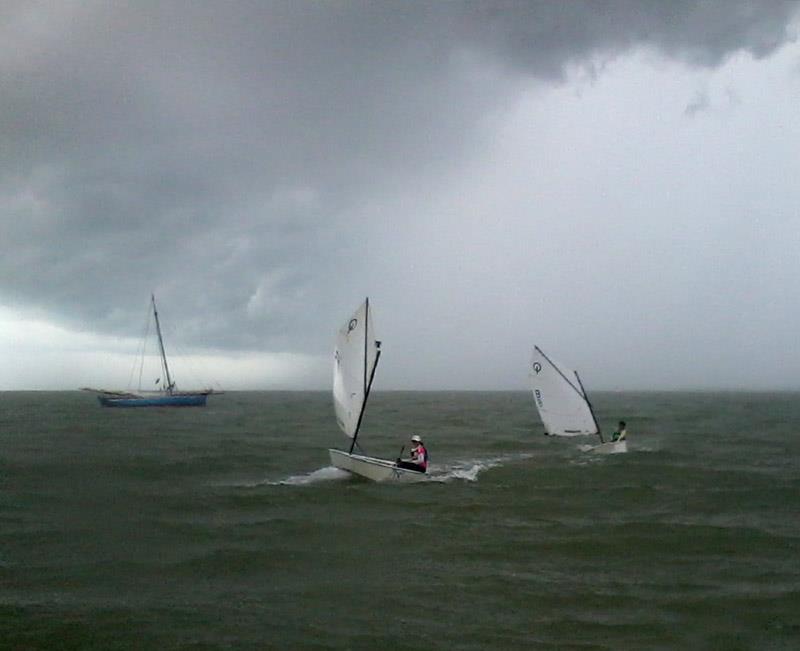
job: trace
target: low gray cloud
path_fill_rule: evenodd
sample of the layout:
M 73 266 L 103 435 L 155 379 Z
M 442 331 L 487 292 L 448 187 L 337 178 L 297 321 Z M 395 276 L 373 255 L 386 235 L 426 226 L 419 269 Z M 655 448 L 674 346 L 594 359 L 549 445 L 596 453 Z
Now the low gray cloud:
M 683 113 L 689 117 L 692 117 L 698 113 L 707 110 L 709 106 L 709 100 L 708 93 L 704 91 L 698 91 L 692 99 L 687 105 Z
M 78 328 L 112 334 L 136 333 L 149 292 L 155 290 L 197 346 L 321 352 L 327 349 L 335 320 L 370 287 L 363 262 L 374 238 L 388 237 L 404 227 L 398 206 L 414 210 L 415 197 L 486 147 L 485 120 L 527 88 L 561 82 L 570 66 L 597 66 L 635 48 L 649 49 L 693 66 L 715 66 L 737 51 L 763 58 L 787 41 L 797 2 L 630 1 L 606 2 L 297 3 L 287 2 L 4 3 L 0 18 L 0 302 Z M 392 222 L 374 226 L 382 214 L 392 215 Z M 694 100 L 685 110 L 692 113 L 702 107 Z

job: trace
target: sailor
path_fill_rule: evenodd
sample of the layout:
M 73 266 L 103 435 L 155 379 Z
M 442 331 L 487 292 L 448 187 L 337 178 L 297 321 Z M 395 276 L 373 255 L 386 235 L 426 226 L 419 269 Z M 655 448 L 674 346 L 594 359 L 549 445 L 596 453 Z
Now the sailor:
M 618 425 L 618 429 L 612 435 L 612 442 L 621 441 L 625 440 L 627 434 L 625 421 L 619 421 Z
M 397 466 L 401 468 L 422 472 L 426 472 L 428 463 L 428 454 L 420 436 L 415 434 L 411 438 L 412 446 L 410 459 L 406 460 L 400 459 L 397 460 Z

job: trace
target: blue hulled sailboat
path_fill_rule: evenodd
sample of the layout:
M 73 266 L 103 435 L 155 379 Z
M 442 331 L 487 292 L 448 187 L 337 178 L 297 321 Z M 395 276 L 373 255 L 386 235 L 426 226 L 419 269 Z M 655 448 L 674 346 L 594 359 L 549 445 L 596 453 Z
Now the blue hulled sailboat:
M 217 392 L 212 389 L 206 389 L 198 391 L 178 391 L 174 380 L 170 372 L 166 354 L 154 295 L 151 295 L 151 303 L 161 360 L 162 377 L 155 381 L 162 388 L 152 391 L 116 391 L 97 389 L 85 389 L 98 393 L 98 400 L 103 407 L 198 407 L 205 406 L 208 395 Z

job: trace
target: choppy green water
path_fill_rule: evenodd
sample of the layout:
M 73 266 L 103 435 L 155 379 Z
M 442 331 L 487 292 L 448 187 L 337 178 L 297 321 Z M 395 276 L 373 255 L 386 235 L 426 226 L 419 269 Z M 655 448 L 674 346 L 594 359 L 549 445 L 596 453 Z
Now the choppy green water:
M 629 422 L 630 454 L 595 458 L 579 450 L 586 440 L 544 438 L 528 393 L 375 393 L 363 429 L 366 452 L 393 457 L 412 429 L 425 435 L 439 481 L 418 485 L 376 485 L 343 477 L 328 466 L 327 447 L 344 443 L 335 426 L 328 393 L 242 393 L 212 397 L 206 410 L 103 410 L 90 395 L 78 393 L 0 393 L 0 649 L 800 649 L 800 394 L 595 394 L 593 403 L 606 427 L 623 417 Z

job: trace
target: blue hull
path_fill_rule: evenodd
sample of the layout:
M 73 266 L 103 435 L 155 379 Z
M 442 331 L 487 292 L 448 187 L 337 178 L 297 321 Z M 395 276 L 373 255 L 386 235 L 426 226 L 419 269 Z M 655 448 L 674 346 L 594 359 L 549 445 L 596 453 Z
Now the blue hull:
M 128 397 L 98 396 L 99 403 L 105 407 L 120 407 L 124 408 L 139 407 L 199 407 L 206 406 L 207 394 L 204 393 L 200 394 L 190 394 L 170 395 L 146 397 Z

